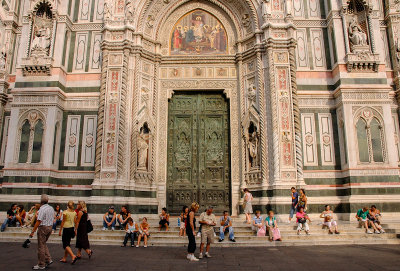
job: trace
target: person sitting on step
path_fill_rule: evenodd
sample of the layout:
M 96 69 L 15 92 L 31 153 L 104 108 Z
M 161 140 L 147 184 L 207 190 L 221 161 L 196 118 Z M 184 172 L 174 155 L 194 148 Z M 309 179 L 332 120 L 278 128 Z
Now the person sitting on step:
M 24 206 L 22 205 L 18 205 L 16 215 L 17 226 L 18 225 L 18 223 L 21 228 L 24 226 L 24 222 L 26 215 L 26 211 L 24 210 Z
M 132 217 L 128 217 L 127 219 L 126 228 L 126 232 L 122 247 L 125 247 L 127 243 L 129 238 L 131 238 L 131 247 L 134 247 L 134 240 L 137 233 L 139 232 L 139 228 L 137 223 L 133 221 Z
M 220 219 L 220 235 L 219 242 L 222 242 L 224 239 L 226 231 L 227 232 L 229 232 L 229 240 L 233 242 L 237 242 L 236 241 L 234 238 L 234 231 L 232 225 L 232 220 L 230 216 L 228 215 L 228 211 L 224 211 L 223 214 L 223 215 Z
M 333 234 L 333 229 L 335 233 L 335 234 L 339 234 L 338 227 L 336 220 L 335 221 L 333 217 L 333 213 L 331 210 L 329 205 L 325 205 L 325 210 L 321 213 L 320 218 L 323 218 L 324 220 L 323 225 L 329 228 L 329 234 Z
M 161 213 L 159 216 L 160 219 L 159 224 L 159 232 L 164 226 L 167 232 L 168 231 L 170 222 L 169 221 L 170 216 L 167 212 L 167 208 L 163 207 Z
M 114 206 L 110 206 L 108 211 L 107 211 L 103 217 L 103 230 L 107 230 L 110 226 L 111 228 L 111 230 L 115 230 L 116 219 L 116 215 Z
M 120 230 L 125 230 L 127 224 L 127 220 L 130 216 L 131 218 L 131 214 L 126 205 L 124 205 L 121 207 L 121 211 L 117 216 L 117 221 L 119 225 Z
M 261 212 L 260 210 L 256 210 L 256 214 L 253 218 L 252 230 L 256 232 L 257 234 L 260 229 L 263 229 L 265 233 L 266 226 L 263 224 L 263 217 L 261 216 Z
M 149 223 L 148 225 L 147 219 L 148 218 L 144 217 L 139 227 L 139 234 L 137 243 L 136 247 L 138 248 L 140 246 L 140 242 L 143 237 L 144 243 L 144 248 L 147 248 L 147 243 L 148 239 L 150 236 L 150 231 L 149 233 L 150 228 Z
M 368 207 L 364 206 L 363 208 L 358 210 L 355 217 L 356 217 L 359 222 L 359 226 L 362 227 L 364 227 L 367 234 L 372 234 L 373 232 L 369 230 L 369 226 L 371 226 L 374 230 L 375 233 L 380 233 L 376 227 L 375 224 L 370 221 L 369 221 L 368 217 L 369 213 Z
M 381 225 L 380 218 L 381 215 L 379 210 L 377 209 L 375 205 L 372 205 L 367 216 L 369 221 L 374 225 L 379 232 L 380 233 L 385 233 Z
M 18 205 L 16 204 L 12 204 L 10 209 L 7 211 L 6 218 L 4 221 L 4 222 L 1 227 L 1 232 L 4 232 L 7 226 L 11 226 L 16 223 L 16 217 L 17 209 Z
M 268 215 L 265 220 L 266 226 L 266 230 L 268 233 L 269 237 L 269 241 L 272 242 L 273 240 L 278 241 L 282 241 L 280 233 L 274 213 L 271 209 L 268 213 Z
M 300 231 L 303 229 L 305 230 L 307 235 L 311 234 L 310 233 L 309 230 L 309 226 L 307 222 L 307 219 L 311 224 L 311 221 L 309 217 L 305 212 L 303 207 L 300 207 L 300 208 L 296 215 L 297 221 L 297 234 L 300 235 Z
M 32 206 L 27 215 L 27 220 L 26 218 L 25 225 L 23 226 L 27 227 L 29 226 L 33 227 L 36 222 L 37 212 L 39 210 L 40 206 L 40 204 L 34 204 L 36 205 Z

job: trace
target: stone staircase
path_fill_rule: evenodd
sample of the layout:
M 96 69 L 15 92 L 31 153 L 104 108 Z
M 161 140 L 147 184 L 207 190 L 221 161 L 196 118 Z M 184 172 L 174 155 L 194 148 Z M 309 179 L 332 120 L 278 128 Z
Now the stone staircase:
M 365 234 L 363 229 L 358 228 L 357 222 L 342 221 L 338 221 L 340 233 L 339 235 L 329 235 L 327 229 L 323 229 L 321 224 L 314 222 L 310 225 L 310 235 L 306 235 L 304 231 L 297 235 L 295 222 L 289 224 L 282 222 L 278 223 L 281 233 L 283 242 L 269 242 L 267 237 L 257 237 L 248 224 L 243 223 L 241 219 L 236 218 L 233 224 L 235 232 L 236 243 L 230 242 L 227 235 L 223 242 L 218 243 L 218 233 L 216 234 L 214 247 L 248 247 L 293 246 L 332 245 L 347 245 L 354 244 L 358 245 L 375 244 L 400 244 L 400 221 L 392 220 L 384 221 L 383 226 L 386 232 L 385 234 Z M 163 246 L 182 247 L 187 245 L 187 237 L 179 237 L 179 229 L 177 225 L 177 218 L 171 216 L 171 226 L 169 231 L 158 231 L 158 220 L 154 219 L 149 219 L 151 236 L 148 245 L 151 246 Z M 100 218 L 93 219 L 94 231 L 88 235 L 91 245 L 121 245 L 125 232 L 120 230 L 110 231 L 112 230 L 103 231 Z M 7 227 L 6 231 L 0 234 L 0 242 L 18 242 L 22 243 L 28 236 L 31 229 L 25 228 Z M 59 237 L 58 232 L 50 237 L 49 242 L 54 243 L 61 243 L 61 237 Z M 199 244 L 200 238 L 195 238 Z M 35 237 L 32 241 L 36 242 Z

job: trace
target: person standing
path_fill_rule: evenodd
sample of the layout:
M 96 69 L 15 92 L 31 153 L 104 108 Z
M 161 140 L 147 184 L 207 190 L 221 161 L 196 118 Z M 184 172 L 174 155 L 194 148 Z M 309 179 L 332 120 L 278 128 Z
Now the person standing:
M 223 214 L 223 215 L 220 219 L 220 235 L 219 242 L 222 242 L 224 239 L 225 232 L 229 231 L 229 240 L 233 242 L 237 242 L 236 241 L 234 238 L 234 231 L 232 225 L 232 220 L 230 216 L 228 215 L 228 211 L 224 211 Z
M 200 249 L 199 259 L 203 258 L 204 243 L 205 244 L 206 242 L 206 251 L 204 256 L 207 258 L 211 257 L 209 253 L 211 243 L 213 243 L 214 235 L 214 226 L 216 226 L 217 221 L 215 215 L 211 212 L 213 212 L 213 207 L 209 206 L 206 211 L 207 212 L 203 212 L 200 216 L 200 220 L 199 222 L 202 226 L 201 242 Z
M 65 263 L 67 262 L 67 258 L 69 254 L 70 255 L 72 260 L 72 265 L 76 262 L 78 258 L 74 254 L 71 248 L 71 239 L 75 237 L 75 230 L 74 228 L 76 220 L 76 213 L 74 209 L 74 202 L 69 200 L 68 204 L 68 208 L 67 210 L 63 212 L 63 215 L 61 224 L 59 232 L 59 236 L 63 235 L 62 236 L 62 239 L 63 247 L 65 251 L 64 253 L 64 257 L 60 260 L 60 262 Z
M 251 214 L 253 213 L 252 204 L 253 197 L 251 193 L 249 192 L 248 188 L 244 188 L 244 201 L 243 199 L 244 205 L 244 212 L 246 216 L 246 222 L 247 224 L 251 224 Z
M 294 215 L 297 211 L 298 202 L 298 198 L 299 196 L 294 186 L 293 188 L 292 186 L 291 191 L 291 196 L 292 202 L 290 212 L 288 223 L 290 223 Z
M 308 200 L 304 189 L 300 189 L 299 191 L 300 193 L 297 207 L 298 213 L 300 210 L 300 208 L 303 208 L 304 212 L 307 212 L 308 202 L 307 202 Z
M 42 270 L 53 263 L 46 243 L 50 236 L 52 232 L 53 221 L 54 217 L 54 208 L 47 204 L 49 200 L 48 195 L 42 193 L 41 198 L 41 206 L 37 214 L 36 222 L 30 236 L 32 238 L 37 229 L 38 247 L 38 264 L 32 267 L 35 270 Z
M 199 208 L 199 204 L 195 202 L 193 202 L 190 207 L 190 211 L 186 220 L 186 233 L 188 237 L 189 244 L 188 245 L 188 252 L 187 259 L 191 261 L 199 261 L 199 259 L 194 256 L 194 253 L 196 249 L 195 232 L 196 226 L 196 222 L 195 215 Z
M 88 241 L 87 224 L 88 216 L 87 209 L 86 205 L 84 201 L 79 201 L 77 207 L 78 213 L 77 218 L 75 224 L 75 234 L 77 237 L 76 244 L 76 248 L 78 248 L 77 257 L 79 259 L 82 257 L 81 250 L 84 249 L 88 255 L 90 260 L 93 253 L 93 252 L 90 248 L 89 239 Z
M 184 206 L 182 210 L 182 212 L 180 216 L 180 235 L 182 238 L 185 234 L 186 222 L 189 212 L 189 210 L 188 206 Z

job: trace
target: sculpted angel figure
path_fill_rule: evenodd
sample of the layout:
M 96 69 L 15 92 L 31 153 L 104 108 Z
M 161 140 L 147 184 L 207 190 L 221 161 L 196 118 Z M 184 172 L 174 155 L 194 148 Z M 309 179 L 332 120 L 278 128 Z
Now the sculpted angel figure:
M 362 45 L 367 45 L 367 36 L 363 31 L 356 21 L 355 18 L 353 18 L 349 26 L 348 32 L 349 30 L 349 36 L 350 42 L 354 45 L 359 45 L 364 46 Z
M 5 50 L 2 50 L 0 53 L 0 70 L 5 70 L 6 68 L 6 60 L 7 54 L 6 56 Z

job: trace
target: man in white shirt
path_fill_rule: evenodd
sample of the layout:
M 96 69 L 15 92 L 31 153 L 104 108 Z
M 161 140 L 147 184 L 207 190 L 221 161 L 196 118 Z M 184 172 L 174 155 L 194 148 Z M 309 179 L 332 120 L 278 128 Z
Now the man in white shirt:
M 216 218 L 214 214 L 212 214 L 213 210 L 213 207 L 209 206 L 206 211 L 207 212 L 203 212 L 200 216 L 200 220 L 199 222 L 202 226 L 201 240 L 200 251 L 199 259 L 203 258 L 203 256 L 204 244 L 207 243 L 205 257 L 209 258 L 211 257 L 209 253 L 210 246 L 213 242 L 214 236 L 214 227 L 217 223 Z
M 32 267 L 35 270 L 43 270 L 48 266 L 53 263 L 46 243 L 50 236 L 52 232 L 52 228 L 54 216 L 54 208 L 47 204 L 49 199 L 48 195 L 42 194 L 41 197 L 41 206 L 38 212 L 36 222 L 30 236 L 32 238 L 36 230 L 38 230 L 37 236 L 38 238 L 38 264 Z

